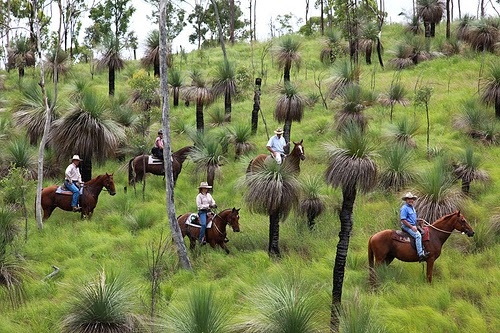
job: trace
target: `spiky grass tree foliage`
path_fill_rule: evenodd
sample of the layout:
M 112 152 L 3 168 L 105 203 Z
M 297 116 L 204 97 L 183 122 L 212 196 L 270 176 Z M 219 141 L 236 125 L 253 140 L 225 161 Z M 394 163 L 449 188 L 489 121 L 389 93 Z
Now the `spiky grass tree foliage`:
M 277 60 L 279 68 L 284 70 L 284 75 L 283 77 L 285 82 L 290 81 L 290 73 L 292 64 L 294 64 L 299 70 L 301 62 L 301 55 L 299 51 L 301 44 L 298 40 L 289 35 L 286 35 L 280 39 L 277 46 L 273 49 L 273 53 Z
M 214 95 L 205 78 L 203 77 L 201 72 L 194 70 L 190 75 L 192 82 L 190 86 L 186 87 L 184 91 L 184 95 L 186 99 L 191 101 L 195 101 L 196 105 L 196 125 L 198 131 L 203 132 L 204 130 L 203 110 L 204 106 L 208 105 L 212 103 L 214 99 Z
M 17 216 L 16 212 L 12 209 L 5 206 L 0 209 L 0 243 L 3 243 L 4 245 L 8 245 L 12 243 L 20 232 L 20 227 L 17 220 Z
M 461 104 L 461 114 L 457 118 L 454 123 L 457 128 L 464 131 L 469 135 L 474 138 L 481 138 L 483 129 L 486 122 L 488 122 L 488 117 L 485 111 L 480 104 L 477 98 L 470 98 L 465 100 Z
M 331 319 L 331 324 L 332 328 L 338 328 L 339 319 L 337 310 L 341 303 L 342 291 L 346 261 L 348 251 L 349 241 L 353 225 L 352 214 L 357 192 L 360 191 L 366 193 L 375 187 L 377 175 L 377 166 L 373 160 L 374 154 L 370 144 L 370 140 L 356 124 L 349 124 L 344 130 L 341 137 L 340 145 L 329 144 L 325 144 L 325 148 L 328 158 L 328 163 L 325 175 L 326 182 L 336 188 L 339 187 L 342 189 L 343 199 L 342 207 L 339 215 L 341 224 L 333 274 L 332 306 Z
M 390 106 L 390 121 L 392 124 L 393 114 L 394 105 L 399 104 L 404 107 L 409 105 L 409 100 L 406 98 L 407 92 L 403 85 L 397 81 L 393 81 L 390 86 L 389 90 L 386 94 L 382 94 L 379 99 L 380 103 L 385 106 Z
M 19 94 L 15 97 L 11 103 L 11 109 L 13 112 L 13 118 L 17 126 L 25 128 L 27 132 L 27 135 L 31 144 L 34 145 L 42 138 L 44 130 L 46 116 L 44 103 L 41 89 L 37 83 L 31 80 L 30 82 L 21 84 Z M 60 115 L 59 107 L 56 106 L 51 109 L 53 121 L 57 119 Z M 50 106 L 53 102 L 52 89 L 47 89 L 47 99 Z
M 441 0 L 417 0 L 417 4 L 416 8 L 418 17 L 421 18 L 424 23 L 425 33 L 425 37 L 435 37 L 435 27 L 441 20 L 443 16 L 445 8 L 445 3 Z
M 68 54 L 64 50 L 60 49 L 56 53 L 56 49 L 52 49 L 46 55 L 46 60 L 44 64 L 46 72 L 53 81 L 58 82 L 60 77 L 64 76 L 68 74 L 71 68 Z M 57 68 L 57 77 L 54 78 L 55 74 L 54 66 Z
M 20 79 L 24 76 L 26 67 L 35 66 L 35 54 L 30 43 L 29 39 L 23 36 L 21 36 L 14 40 L 12 47 L 8 52 L 8 68 L 18 68 L 18 74 Z
M 290 142 L 292 121 L 301 122 L 304 112 L 305 105 L 305 101 L 304 97 L 299 94 L 298 90 L 291 82 L 285 82 L 280 91 L 280 95 L 281 94 L 276 103 L 276 107 L 274 113 L 274 118 L 279 122 L 284 122 L 284 133 L 283 135 L 286 142 Z
M 232 109 L 231 100 L 232 96 L 235 96 L 237 92 L 236 79 L 236 75 L 235 70 L 233 64 L 227 61 L 223 61 L 217 65 L 214 78 L 212 85 L 212 90 L 215 96 L 215 97 L 224 96 L 224 103 L 225 117 L 226 121 L 231 122 L 231 107 Z
M 324 40 L 322 41 L 323 45 L 320 55 L 320 59 L 324 64 L 329 65 L 334 63 L 338 57 L 343 54 L 342 37 L 342 32 L 339 30 L 331 28 L 326 31 Z
M 328 88 L 328 94 L 331 99 L 333 99 L 340 95 L 345 87 L 351 85 L 359 83 L 360 74 L 360 70 L 359 66 L 351 67 L 351 66 L 348 60 L 344 60 L 334 66 L 332 75 L 329 80 L 331 81 Z
M 411 51 L 410 57 L 413 63 L 416 65 L 424 61 L 430 60 L 432 57 L 430 53 L 429 47 L 429 43 L 423 37 L 419 36 L 406 35 L 406 41 Z
M 413 152 L 405 145 L 399 143 L 392 145 L 389 149 L 385 149 L 382 155 L 382 166 L 379 178 L 380 185 L 387 190 L 392 190 L 397 192 L 406 187 L 415 179 L 414 163 L 415 159 Z
M 252 213 L 268 214 L 269 218 L 269 243 L 268 252 L 270 256 L 280 256 L 279 241 L 279 221 L 286 219 L 291 209 L 298 204 L 300 189 L 300 185 L 293 172 L 286 164 L 280 165 L 271 160 L 263 164 L 262 168 L 257 171 L 247 175 L 243 182 L 247 190 L 244 194 L 244 199 Z
M 324 318 L 322 316 L 321 302 L 318 302 L 315 292 L 312 287 L 295 279 L 291 279 L 290 281 L 282 280 L 278 282 L 268 282 L 261 286 L 248 297 L 248 303 L 250 306 L 248 313 L 243 319 L 243 323 L 238 325 L 234 331 L 244 333 L 306 333 L 321 332 Z
M 119 42 L 112 37 L 107 37 L 104 42 L 105 50 L 104 56 L 98 61 L 98 68 L 102 69 L 107 68 L 108 70 L 108 85 L 109 95 L 113 97 L 115 90 L 115 77 L 116 71 L 121 71 L 125 67 L 125 63 L 121 56 L 119 46 Z
M 421 34 L 423 31 L 421 26 L 421 22 L 419 17 L 417 16 L 411 16 L 410 20 L 405 26 L 405 31 L 409 32 L 415 35 Z
M 459 209 L 462 202 L 463 196 L 460 190 L 456 187 L 452 171 L 445 159 L 441 158 L 436 160 L 430 168 L 421 172 L 417 177 L 415 184 L 415 191 L 418 197 L 415 203 L 415 208 L 419 217 L 424 219 L 431 223 L 443 216 Z
M 454 169 L 453 171 L 456 177 L 462 181 L 462 192 L 469 195 L 470 185 L 471 181 L 476 181 L 485 182 L 489 180 L 489 174 L 484 170 L 480 169 L 481 163 L 481 157 L 474 153 L 473 147 L 467 147 L 464 154 L 460 158 L 456 164 L 454 164 Z
M 393 139 L 398 143 L 405 145 L 411 148 L 416 148 L 416 143 L 414 137 L 418 130 L 418 125 L 416 121 L 409 120 L 406 116 L 404 118 L 394 124 L 390 125 L 387 131 L 387 136 Z
M 470 43 L 472 48 L 477 51 L 485 51 L 494 52 L 497 44 L 500 39 L 500 33 L 498 25 L 486 19 L 482 19 L 472 23 L 469 30 L 469 38 L 468 42 Z
M 414 63 L 411 57 L 412 55 L 412 50 L 410 46 L 405 41 L 401 41 L 396 44 L 394 51 L 393 49 L 388 52 L 394 54 L 394 58 L 390 59 L 389 64 L 396 69 L 400 70 L 414 66 Z
M 216 173 L 221 171 L 221 166 L 226 160 L 224 156 L 222 147 L 219 140 L 216 140 L 213 136 L 207 135 L 203 135 L 200 139 L 194 150 L 190 154 L 191 157 L 196 166 L 196 171 L 200 173 L 206 172 L 206 180 L 210 186 L 213 186 Z
M 183 87 L 184 81 L 184 77 L 179 69 L 172 69 L 168 74 L 168 83 L 170 87 L 172 95 L 173 95 L 173 106 L 176 107 L 179 105 L 179 99 L 182 87 Z
M 210 111 L 208 111 L 208 115 L 210 116 L 210 120 L 209 122 L 212 127 L 214 127 L 223 126 L 225 122 L 226 118 L 225 117 L 225 111 L 220 107 L 215 106 L 217 107 L 211 107 Z
M 44 154 L 44 167 L 43 169 L 44 177 L 51 179 L 60 179 L 61 175 L 63 175 L 65 166 L 61 165 L 61 164 L 58 160 L 58 154 L 53 148 L 47 147 Z
M 376 317 L 373 311 L 375 307 L 367 298 L 363 297 L 357 288 L 356 288 L 352 297 L 346 302 L 342 304 L 342 308 L 340 310 L 340 332 L 349 333 L 365 332 L 378 333 L 382 333 L 387 331 L 383 327 L 377 324 Z
M 155 78 L 160 76 L 160 67 L 159 44 L 159 30 L 153 30 L 147 36 L 145 44 L 146 48 L 145 57 L 141 59 L 142 64 L 146 67 L 153 66 Z
M 136 313 L 136 306 L 132 292 L 133 291 L 131 285 L 124 282 L 124 280 L 114 276 L 107 276 L 103 270 L 99 274 L 96 280 L 88 283 L 75 292 L 67 313 L 61 323 L 63 332 L 82 333 L 96 332 L 103 333 L 121 333 L 136 332 L 141 325 L 140 317 Z
M 361 38 L 359 42 L 359 47 L 362 52 L 365 52 L 365 60 L 367 65 L 371 65 L 371 57 L 373 50 L 374 43 L 376 43 L 379 30 L 377 23 L 371 21 L 362 25 L 361 32 Z
M 309 229 L 312 230 L 315 224 L 314 220 L 320 215 L 324 212 L 325 208 L 324 197 L 321 193 L 321 189 L 323 184 L 322 180 L 320 177 L 308 175 L 301 182 L 301 191 L 302 193 L 298 209 L 300 215 L 307 217 L 307 221 Z
M 5 291 L 11 307 L 15 308 L 21 305 L 24 301 L 26 293 L 24 287 L 24 281 L 28 278 L 30 274 L 24 265 L 24 262 L 17 258 L 14 254 L 10 253 L 5 242 L 0 241 L 0 294 Z
M 500 142 L 500 131 L 498 125 L 494 122 L 492 121 L 485 124 L 481 132 L 481 142 L 485 144 L 486 145 L 498 145 Z
M 49 137 L 49 141 L 52 147 L 57 147 L 57 152 L 60 159 L 67 158 L 75 154 L 79 154 L 83 161 L 80 165 L 83 181 L 89 181 L 92 177 L 92 159 L 95 159 L 98 163 L 102 163 L 108 158 L 114 156 L 120 141 L 123 139 L 125 134 L 122 126 L 112 119 L 108 105 L 104 99 L 92 89 L 84 90 L 82 98 L 76 103 L 72 104 L 69 111 L 62 117 L 54 122 L 53 128 Z
M 239 158 L 240 156 L 245 154 L 255 149 L 255 144 L 249 141 L 252 135 L 251 125 L 246 124 L 236 124 L 229 129 L 230 137 L 230 141 L 235 147 L 235 158 Z
M 340 95 L 340 109 L 335 113 L 336 127 L 337 131 L 342 132 L 345 127 L 354 122 L 363 132 L 368 122 L 363 112 L 366 107 L 365 104 L 364 93 L 360 85 L 354 84 L 348 86 L 343 89 Z
M 230 310 L 225 302 L 216 297 L 215 293 L 212 288 L 195 287 L 190 293 L 187 300 L 184 300 L 183 304 L 177 307 L 173 307 L 169 315 L 164 326 L 170 328 L 169 332 L 186 333 L 224 333 L 230 331 Z
M 26 169 L 33 178 L 36 173 L 37 166 L 36 165 L 36 155 L 34 148 L 29 144 L 25 138 L 14 138 L 6 145 L 6 153 L 5 157 L 7 164 L 12 163 L 14 167 Z
M 92 85 L 92 84 L 87 78 L 83 77 L 77 77 L 72 80 L 66 85 L 64 87 L 66 92 L 68 96 L 71 101 L 76 101 L 80 100 L 83 95 L 84 90 L 89 89 Z M 50 90 L 46 92 L 48 93 Z
M 489 70 L 487 75 L 482 82 L 482 89 L 481 100 L 488 105 L 494 105 L 496 118 L 500 120 L 500 60 L 497 59 L 496 61 L 491 63 Z
M 470 31 L 471 25 L 474 20 L 474 17 L 466 13 L 458 23 L 457 30 L 456 35 L 457 33 L 457 39 L 462 41 L 469 42 L 470 40 Z

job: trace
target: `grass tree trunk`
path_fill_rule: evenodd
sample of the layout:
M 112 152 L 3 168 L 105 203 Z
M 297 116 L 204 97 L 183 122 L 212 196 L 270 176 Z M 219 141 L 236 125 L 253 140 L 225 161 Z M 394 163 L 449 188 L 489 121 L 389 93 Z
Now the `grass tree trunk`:
M 203 108 L 203 104 L 201 101 L 197 101 L 196 106 L 196 121 L 197 131 L 200 132 L 204 132 L 204 127 Z
M 179 87 L 174 87 L 173 90 L 173 106 L 176 107 L 179 105 Z
M 339 234 L 339 241 L 337 245 L 337 249 L 333 272 L 332 306 L 330 328 L 337 333 L 339 325 L 339 310 L 341 303 L 342 292 L 345 268 L 348 251 L 349 242 L 353 224 L 352 217 L 353 208 L 356 196 L 356 187 L 355 186 L 347 186 L 343 188 L 343 201 L 341 211 L 339 215 L 340 219 L 341 227 Z
M 270 256 L 275 256 L 279 257 L 280 255 L 279 244 L 279 212 L 273 212 L 269 217 L 269 243 L 268 252 Z
M 425 35 L 426 38 L 430 38 L 431 36 L 431 32 L 430 23 L 428 21 L 424 21 Z
M 446 39 L 450 39 L 451 35 L 450 28 L 451 23 L 450 16 L 450 0 L 446 0 Z
M 160 69 L 159 64 L 154 64 L 154 75 L 155 77 L 159 77 L 160 75 Z
M 215 176 L 215 167 L 211 165 L 210 164 L 207 168 L 207 182 L 209 186 L 212 186 L 212 190 L 210 191 L 213 191 L 213 187 Z
M 371 65 L 372 47 L 373 46 L 369 45 L 366 47 L 365 54 L 365 60 L 367 65 Z
M 290 75 L 291 65 L 287 64 L 285 64 L 284 69 L 284 82 L 290 82 Z
M 232 107 L 231 98 L 231 94 L 228 88 L 226 88 L 225 95 L 225 121 L 230 122 L 231 122 L 231 115 Z
M 461 189 L 462 187 L 462 192 L 466 194 L 467 195 L 469 194 L 470 188 L 470 181 L 463 179 L 462 180 L 462 184 Z
M 286 142 L 286 143 L 290 143 L 291 134 L 291 130 L 292 122 L 291 120 L 287 118 L 285 121 L 284 126 L 284 132 L 283 136 Z M 290 146 L 286 147 L 288 148 L 285 148 L 285 153 L 288 154 L 289 152 L 289 148 Z
M 82 158 L 83 160 L 81 164 L 80 163 L 81 169 L 80 167 L 82 179 L 83 182 L 86 182 L 92 179 L 92 160 L 91 156 L 84 156 L 83 154 Z
M 435 36 L 435 30 L 436 24 L 433 22 L 431 22 L 430 25 L 430 35 L 433 39 Z
M 500 98 L 497 98 L 495 104 L 495 114 L 497 119 L 500 119 Z
M 108 78 L 109 94 L 110 96 L 114 96 L 115 86 L 115 71 L 113 67 L 109 67 Z
M 260 108 L 260 88 L 256 88 L 254 94 L 254 102 L 253 107 L 251 120 L 252 128 L 252 135 L 256 134 L 258 126 L 258 115 Z
M 160 85 L 162 100 L 162 118 L 164 138 L 164 151 L 169 153 L 163 154 L 165 169 L 166 203 L 166 207 L 172 239 L 177 249 L 177 252 L 181 266 L 185 269 L 192 270 L 192 268 L 182 236 L 179 225 L 177 222 L 174 201 L 174 187 L 172 163 L 170 156 L 171 148 L 170 119 L 170 109 L 168 87 L 167 56 L 167 37 L 166 28 L 167 4 L 168 0 L 160 0 L 160 22 L 159 26 L 160 44 L 160 63 L 161 69 L 160 74 Z

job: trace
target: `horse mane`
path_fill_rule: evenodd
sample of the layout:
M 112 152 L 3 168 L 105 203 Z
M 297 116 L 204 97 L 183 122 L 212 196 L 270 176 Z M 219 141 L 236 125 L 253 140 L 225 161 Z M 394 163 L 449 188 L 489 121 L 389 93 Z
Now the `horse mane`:
M 178 150 L 172 154 L 175 159 L 180 163 L 182 164 L 185 160 L 190 152 L 194 149 L 194 146 L 187 146 Z
M 455 211 L 453 212 L 443 216 L 432 223 L 432 225 L 434 225 L 438 224 L 443 221 L 451 217 L 452 215 L 456 215 L 459 211 Z

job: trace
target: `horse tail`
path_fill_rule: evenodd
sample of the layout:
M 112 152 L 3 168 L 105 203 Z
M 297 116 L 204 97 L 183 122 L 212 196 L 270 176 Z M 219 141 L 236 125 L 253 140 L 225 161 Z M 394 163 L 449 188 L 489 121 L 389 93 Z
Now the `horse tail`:
M 132 182 L 134 178 L 133 162 L 135 158 L 131 158 L 128 164 L 128 183 L 129 185 L 133 183 Z

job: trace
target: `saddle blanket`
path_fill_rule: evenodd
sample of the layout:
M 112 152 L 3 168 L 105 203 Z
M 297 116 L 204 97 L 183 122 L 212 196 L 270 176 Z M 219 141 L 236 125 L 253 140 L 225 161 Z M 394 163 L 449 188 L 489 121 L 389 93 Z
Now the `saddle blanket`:
M 396 240 L 396 241 L 409 243 L 414 240 L 409 234 L 401 230 L 393 230 L 392 235 L 392 239 Z M 430 240 L 429 239 L 429 229 L 428 227 L 424 227 L 424 235 L 422 235 L 422 242 Z
M 56 190 L 56 194 L 67 195 L 72 195 L 74 194 L 70 191 L 63 185 L 64 186 L 58 186 L 58 188 Z M 83 194 L 83 187 L 79 189 L 80 195 Z
M 185 223 L 187 225 L 192 226 L 197 228 L 201 228 L 201 225 L 193 222 L 194 221 L 198 219 L 198 215 L 196 213 L 192 213 L 187 219 Z M 212 220 L 210 220 L 207 224 L 207 229 L 210 229 L 212 225 Z
M 149 155 L 148 158 L 148 164 L 163 164 L 163 161 L 151 155 Z

